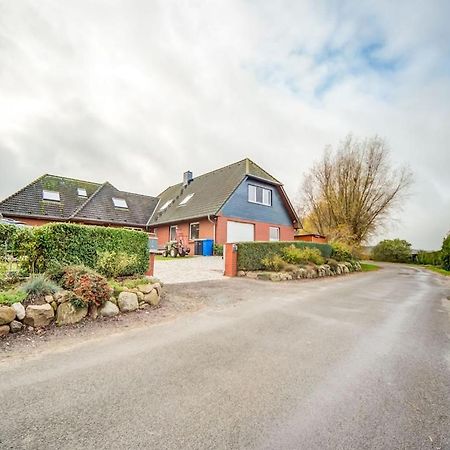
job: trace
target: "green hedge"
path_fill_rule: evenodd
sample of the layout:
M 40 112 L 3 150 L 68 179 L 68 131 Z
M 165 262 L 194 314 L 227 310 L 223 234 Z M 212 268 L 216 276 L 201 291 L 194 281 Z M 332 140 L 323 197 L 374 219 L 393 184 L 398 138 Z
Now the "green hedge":
M 442 266 L 445 270 L 450 271 L 450 234 L 444 239 L 443 243 L 441 253 Z
M 18 257 L 28 254 L 28 246 L 33 238 L 33 232 L 31 227 L 19 227 L 8 224 L 0 224 L 0 248 L 1 256 L 8 254 Z
M 106 252 L 129 255 L 134 262 L 131 266 L 127 268 L 127 272 L 119 275 L 125 275 L 144 274 L 148 267 L 148 235 L 143 232 L 117 228 L 60 223 L 55 223 L 34 228 L 33 232 L 34 238 L 34 248 L 30 250 L 30 257 L 36 271 L 43 272 L 55 264 L 74 265 L 83 265 L 95 269 L 99 257 Z
M 265 266 L 261 263 L 264 258 L 276 255 L 282 256 L 282 249 L 294 245 L 292 246 L 299 248 L 315 248 L 319 249 L 323 257 L 328 258 L 332 255 L 332 247 L 328 244 L 324 244 L 293 241 L 280 241 L 276 242 L 254 242 L 238 243 L 238 270 L 263 270 Z
M 416 262 L 419 264 L 430 265 L 439 266 L 442 264 L 442 260 L 441 251 L 435 251 L 431 252 L 427 251 L 419 251 L 416 258 Z

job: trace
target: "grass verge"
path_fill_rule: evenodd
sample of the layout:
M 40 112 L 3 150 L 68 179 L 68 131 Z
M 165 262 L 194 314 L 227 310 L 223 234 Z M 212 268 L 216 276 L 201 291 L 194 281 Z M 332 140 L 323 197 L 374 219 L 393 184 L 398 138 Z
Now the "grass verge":
M 420 267 L 421 267 L 439 274 L 450 277 L 450 271 L 448 271 L 442 268 L 430 265 L 420 265 Z
M 380 270 L 382 268 L 379 266 L 374 264 L 362 263 L 361 264 L 361 268 L 362 272 L 368 272 Z

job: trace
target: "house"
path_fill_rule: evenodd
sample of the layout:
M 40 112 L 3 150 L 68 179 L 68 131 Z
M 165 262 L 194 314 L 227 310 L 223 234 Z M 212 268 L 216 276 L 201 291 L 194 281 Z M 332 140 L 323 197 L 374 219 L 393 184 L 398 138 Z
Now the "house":
M 54 221 L 137 228 L 157 233 L 159 247 L 179 236 L 183 236 L 194 253 L 194 242 L 199 239 L 211 239 L 218 244 L 242 241 L 294 240 L 295 231 L 298 227 L 298 218 L 282 184 L 267 172 L 248 158 L 196 177 L 189 171 L 185 172 L 181 182 L 168 188 L 156 197 L 120 191 L 108 182 L 101 184 L 47 174 L 34 181 L 0 203 L 0 212 L 5 218 L 17 220 L 30 225 L 40 225 Z
M 317 233 L 313 233 L 307 232 L 303 230 L 298 230 L 298 231 L 294 236 L 294 240 L 296 241 L 300 241 L 316 243 L 327 243 L 327 237 L 321 234 Z
M 158 202 L 157 198 L 118 190 L 108 182 L 102 184 L 47 174 L 42 176 L 4 200 L 0 204 L 0 212 L 5 218 L 17 220 L 28 225 L 42 225 L 49 222 L 69 222 L 98 225 L 136 228 L 145 230 L 149 218 Z
M 281 183 L 268 173 L 249 159 L 244 160 L 196 177 L 190 172 L 185 172 L 182 182 L 168 188 L 159 195 L 159 202 L 148 224 L 150 230 L 155 232 L 158 237 L 159 246 L 168 241 L 175 239 L 177 232 L 186 237 L 193 252 L 194 250 L 194 240 L 199 239 L 213 239 L 216 244 L 231 242 L 259 240 L 257 241 L 281 240 L 292 241 L 298 224 L 298 217 Z

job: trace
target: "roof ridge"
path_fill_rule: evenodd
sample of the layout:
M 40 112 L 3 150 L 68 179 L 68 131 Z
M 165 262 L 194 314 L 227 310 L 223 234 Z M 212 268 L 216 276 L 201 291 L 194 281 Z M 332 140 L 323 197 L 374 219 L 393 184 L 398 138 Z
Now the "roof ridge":
M 259 169 L 270 176 L 272 178 L 278 183 L 281 185 L 283 184 L 276 178 L 271 174 L 264 169 L 252 160 L 250 158 L 246 158 L 247 161 L 251 163 Z M 251 175 L 251 173 L 246 173 L 249 175 Z
M 111 184 L 107 181 L 103 183 L 102 183 L 90 197 L 84 202 L 70 215 L 68 219 L 70 219 L 75 218 L 78 213 L 97 195 L 99 191 L 103 189 L 107 184 Z
M 63 180 L 79 181 L 85 183 L 89 183 L 99 185 L 103 184 L 101 183 L 92 181 L 84 180 L 79 178 L 75 178 L 58 175 L 50 174 L 46 174 L 43 176 L 48 176 L 56 178 L 65 179 Z
M 0 204 L 1 205 L 5 202 L 10 199 L 29 188 L 30 187 L 46 176 L 48 176 L 48 174 L 44 174 L 39 177 L 35 179 L 22 188 L 12 194 L 1 201 Z

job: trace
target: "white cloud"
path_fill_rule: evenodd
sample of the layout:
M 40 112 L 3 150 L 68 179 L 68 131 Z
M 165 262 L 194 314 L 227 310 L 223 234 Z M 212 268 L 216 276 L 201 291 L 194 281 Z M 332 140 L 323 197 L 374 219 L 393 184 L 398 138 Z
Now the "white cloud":
M 181 179 L 182 172 L 190 167 L 197 174 L 249 156 L 284 181 L 289 192 L 295 197 L 303 172 L 319 157 L 326 144 L 335 144 L 350 131 L 362 136 L 378 134 L 389 140 L 396 163 L 408 163 L 416 174 L 415 194 L 407 201 L 398 228 L 388 232 L 410 239 L 415 247 L 438 248 L 444 233 L 450 228 L 449 126 L 450 118 L 450 33 L 445 22 L 449 9 L 446 2 L 375 2 L 305 2 L 293 1 L 263 2 L 217 1 L 209 2 L 86 1 L 52 0 L 12 2 L 0 0 L 0 137 L 1 173 L 0 196 L 8 195 L 42 173 L 48 172 L 100 181 L 108 179 L 119 188 L 153 195 Z

